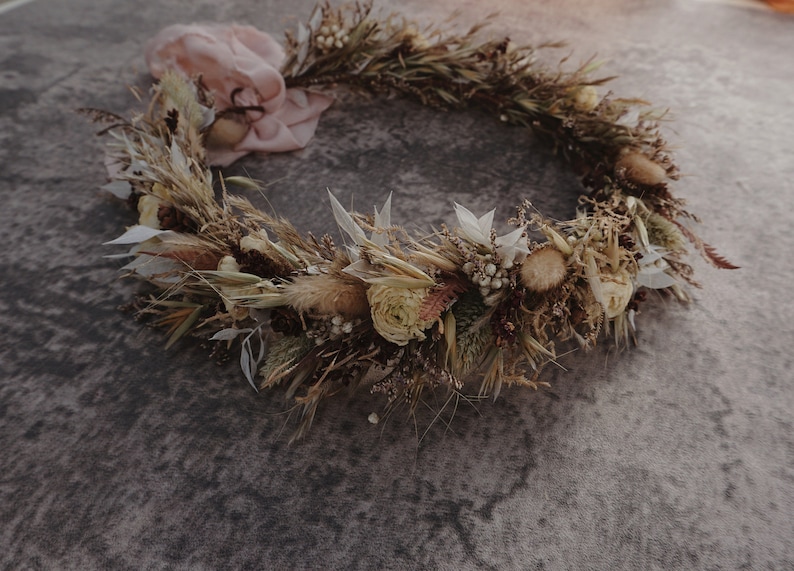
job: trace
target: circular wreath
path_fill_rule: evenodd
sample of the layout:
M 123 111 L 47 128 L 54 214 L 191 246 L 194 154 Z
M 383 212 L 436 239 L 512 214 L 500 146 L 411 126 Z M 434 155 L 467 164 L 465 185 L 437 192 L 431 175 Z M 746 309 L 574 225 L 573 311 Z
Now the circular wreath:
M 167 347 L 188 333 L 214 342 L 216 354 L 238 347 L 243 374 L 255 389 L 285 385 L 287 397 L 304 408 L 298 437 L 309 428 L 321 399 L 361 383 L 388 397 L 388 406 L 407 402 L 413 411 L 426 389 L 464 390 L 464 379 L 479 379 L 479 396 L 498 396 L 503 385 L 539 386 L 542 366 L 555 360 L 556 342 L 572 340 L 588 349 L 602 333 L 612 335 L 619 346 L 634 340 L 635 319 L 648 288 L 668 292 L 684 302 L 689 299 L 682 283 L 694 284 L 691 267 L 683 261 L 689 241 L 716 267 L 733 268 L 685 224 L 694 218 L 669 188 L 679 173 L 658 130 L 659 113 L 644 108 L 644 101 L 599 95 L 591 62 L 572 72 L 549 71 L 535 61 L 535 49 L 504 40 L 477 40 L 479 25 L 461 36 L 435 28 L 423 30 L 394 16 L 377 19 L 368 6 L 334 8 L 322 3 L 281 48 L 272 38 L 248 26 L 171 26 L 147 45 L 147 60 L 156 82 L 147 112 L 128 121 L 110 113 L 92 111 L 95 119 L 112 122 L 106 160 L 112 181 L 104 187 L 138 209 L 138 222 L 110 244 L 132 245 L 124 272 L 154 284 L 158 293 L 136 299 L 132 306 L 169 332 Z M 585 188 L 576 217 L 560 223 L 543 217 L 526 200 L 508 222 L 516 229 L 500 237 L 492 226 L 494 210 L 480 216 L 454 203 L 455 222 L 428 237 L 414 237 L 390 220 L 391 195 L 371 216 L 346 211 L 329 191 L 331 208 L 346 245 L 340 246 L 329 236 L 302 236 L 288 221 L 259 211 L 246 198 L 228 193 L 227 186 L 256 187 L 249 178 L 214 176 L 210 165 L 224 165 L 249 152 L 276 152 L 300 148 L 310 140 L 321 111 L 331 103 L 327 89 L 342 86 L 357 92 L 399 94 L 438 109 L 481 108 L 507 124 L 529 128 L 569 162 Z

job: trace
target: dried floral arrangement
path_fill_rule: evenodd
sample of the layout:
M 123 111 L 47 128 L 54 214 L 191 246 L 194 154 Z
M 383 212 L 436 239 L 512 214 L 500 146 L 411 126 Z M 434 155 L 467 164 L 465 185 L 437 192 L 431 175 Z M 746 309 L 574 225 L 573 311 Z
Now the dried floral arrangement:
M 600 96 L 597 88 L 607 80 L 591 79 L 592 64 L 570 72 L 552 71 L 537 62 L 535 49 L 505 40 L 480 40 L 479 26 L 462 35 L 436 28 L 423 30 L 394 16 L 376 18 L 368 5 L 334 8 L 324 3 L 287 40 L 283 53 L 265 41 L 282 91 L 271 97 L 247 76 L 230 93 L 228 84 L 213 85 L 213 71 L 176 69 L 149 63 L 158 78 L 147 111 L 129 120 L 93 109 L 94 119 L 111 122 L 107 161 L 112 180 L 105 188 L 129 202 L 139 213 L 138 222 L 110 244 L 132 245 L 123 272 L 154 284 L 156 294 L 136 299 L 135 310 L 169 331 L 168 346 L 188 334 L 213 342 L 219 352 L 239 348 L 242 371 L 255 390 L 281 385 L 303 414 L 297 437 L 309 430 L 321 399 L 360 385 L 387 396 L 387 409 L 404 402 L 413 410 L 426 390 L 466 391 L 464 381 L 476 383 L 479 396 L 497 396 L 505 385 L 539 386 L 542 367 L 556 359 L 556 343 L 571 341 L 591 348 L 601 335 L 611 335 L 619 346 L 634 340 L 635 318 L 649 288 L 688 301 L 684 283 L 694 284 L 691 266 L 684 261 L 689 243 L 717 268 L 734 268 L 691 230 L 688 222 L 696 220 L 669 188 L 679 175 L 658 128 L 659 115 L 639 100 Z M 343 88 L 358 92 L 398 94 L 439 109 L 483 108 L 505 123 L 530 129 L 567 160 L 586 188 L 574 219 L 561 222 L 549 220 L 524 201 L 509 222 L 516 229 L 500 237 L 492 227 L 494 211 L 479 216 L 455 203 L 455 224 L 416 238 L 390 220 L 391 197 L 371 215 L 349 212 L 329 193 L 332 212 L 347 244 L 339 246 L 330 236 L 301 235 L 289 221 L 260 211 L 245 198 L 229 193 L 228 186 L 256 187 L 252 180 L 213 174 L 210 164 L 225 164 L 251 150 L 277 150 L 248 145 L 257 121 L 278 119 L 285 100 L 305 111 L 315 103 L 325 108 L 327 90 Z M 319 113 L 305 113 L 292 122 L 307 127 L 291 149 L 307 142 Z M 240 37 L 256 31 L 238 27 L 225 45 L 238 54 Z M 255 53 L 261 46 L 244 38 L 241 42 Z M 215 30 L 211 43 L 229 30 Z

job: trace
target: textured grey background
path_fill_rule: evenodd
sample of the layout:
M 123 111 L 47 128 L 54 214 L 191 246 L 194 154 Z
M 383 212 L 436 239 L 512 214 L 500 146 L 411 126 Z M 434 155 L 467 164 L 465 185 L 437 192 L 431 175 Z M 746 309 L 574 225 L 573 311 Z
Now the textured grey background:
M 307 442 L 288 447 L 289 422 L 281 392 L 254 395 L 233 364 L 220 368 L 189 344 L 164 353 L 160 333 L 141 327 L 116 310 L 135 290 L 135 284 L 116 280 L 116 265 L 101 245 L 131 222 L 130 213 L 97 189 L 104 181 L 100 141 L 74 108 L 91 105 L 125 113 L 136 105 L 125 85 L 148 85 L 141 46 L 161 25 L 199 20 L 248 22 L 275 34 L 310 12 L 312 2 L 39 0 L 0 15 L 0 384 L 0 567 L 11 569 L 192 569 L 249 568 L 434 569 L 794 569 L 794 448 L 791 358 L 794 312 L 790 296 L 794 180 L 791 43 L 794 19 L 759 10 L 692 1 L 562 0 L 537 2 L 411 1 L 389 6 L 423 22 L 441 20 L 456 6 L 467 25 L 499 9 L 490 33 L 534 41 L 566 39 L 572 48 L 543 55 L 551 61 L 570 52 L 574 63 L 598 53 L 618 95 L 644 97 L 675 112 L 668 131 L 685 175 L 677 191 L 706 222 L 700 234 L 743 269 L 723 273 L 695 261 L 702 288 L 689 308 L 655 299 L 640 316 L 640 347 L 618 355 L 606 344 L 588 355 L 574 353 L 560 360 L 569 371 L 546 370 L 553 394 L 508 389 L 496 403 L 461 404 L 449 431 L 438 421 L 418 443 L 434 416 L 424 411 L 414 424 L 399 412 L 375 427 L 365 420 L 383 401 L 365 393 L 327 403 Z M 343 201 L 367 210 L 394 190 L 393 219 L 412 228 L 450 221 L 453 199 L 479 212 L 496 205 L 503 219 L 525 195 L 553 217 L 570 216 L 579 191 L 575 179 L 521 131 L 504 128 L 481 114 L 437 114 L 406 103 L 344 100 L 325 113 L 314 142 L 304 152 L 243 161 L 235 167 L 270 182 L 266 199 L 303 229 L 331 229 L 326 185 Z

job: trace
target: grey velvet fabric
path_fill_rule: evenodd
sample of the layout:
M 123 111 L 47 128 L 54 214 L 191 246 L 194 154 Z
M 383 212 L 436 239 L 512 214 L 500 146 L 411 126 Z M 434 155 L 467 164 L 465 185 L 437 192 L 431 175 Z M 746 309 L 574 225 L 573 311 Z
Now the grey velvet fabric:
M 89 105 L 123 113 L 137 106 L 126 86 L 149 86 L 141 52 L 144 40 L 169 22 L 243 21 L 275 34 L 310 13 L 312 2 L 39 0 L 0 14 L 0 416 L 0 568 L 19 569 L 794 569 L 794 450 L 791 357 L 794 311 L 790 293 L 794 181 L 791 42 L 794 19 L 758 9 L 715 2 L 556 1 L 552 2 L 405 2 L 388 5 L 421 22 L 440 21 L 458 7 L 462 28 L 499 9 L 490 32 L 530 42 L 565 39 L 572 47 L 541 54 L 550 62 L 569 53 L 576 64 L 597 53 L 617 95 L 642 97 L 673 110 L 667 132 L 685 176 L 675 189 L 705 221 L 700 234 L 743 269 L 724 273 L 693 258 L 701 284 L 690 307 L 653 297 L 639 317 L 639 347 L 617 354 L 606 341 L 591 353 L 571 353 L 545 372 L 551 391 L 505 390 L 497 402 L 430 402 L 414 422 L 400 409 L 374 427 L 366 419 L 385 404 L 376 394 L 343 395 L 325 404 L 306 442 L 286 445 L 294 424 L 279 390 L 255 395 L 233 363 L 218 367 L 201 348 L 186 342 L 164 352 L 161 333 L 142 327 L 117 310 L 136 290 L 136 283 L 116 280 L 118 263 L 101 257 L 116 250 L 101 246 L 134 220 L 130 212 L 97 189 L 105 181 L 101 142 L 75 108 Z M 367 211 L 394 190 L 392 220 L 414 229 L 452 221 L 452 200 L 480 213 L 497 205 L 497 218 L 506 219 L 525 196 L 551 217 L 571 216 L 580 188 L 564 166 L 524 133 L 479 114 L 437 113 L 400 101 L 365 101 L 344 97 L 323 116 L 315 139 L 304 152 L 243 160 L 231 169 L 270 182 L 260 202 L 315 233 L 333 230 L 326 186 L 345 203 Z

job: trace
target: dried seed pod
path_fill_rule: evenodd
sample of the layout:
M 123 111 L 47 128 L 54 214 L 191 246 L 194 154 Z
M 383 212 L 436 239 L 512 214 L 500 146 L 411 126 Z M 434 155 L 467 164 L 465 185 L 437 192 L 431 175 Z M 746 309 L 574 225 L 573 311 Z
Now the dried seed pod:
M 615 170 L 616 174 L 621 175 L 631 182 L 637 184 L 652 186 L 662 183 L 667 178 L 667 173 L 665 169 L 657 163 L 653 161 L 643 154 L 638 152 L 629 152 L 622 155 L 617 161 L 615 165 Z
M 182 211 L 173 206 L 166 204 L 160 204 L 157 211 L 158 227 L 165 230 L 173 230 L 179 232 L 188 232 L 193 231 L 196 227 L 195 223 Z
M 245 136 L 248 132 L 249 128 L 248 124 L 242 122 L 228 117 L 219 117 L 211 126 L 206 135 L 205 142 L 207 149 L 230 149 L 235 147 Z
M 561 285 L 567 275 L 567 269 L 564 255 L 557 249 L 550 247 L 545 247 L 535 251 L 524 260 L 521 269 L 521 282 L 528 290 L 541 293 L 551 290 Z

